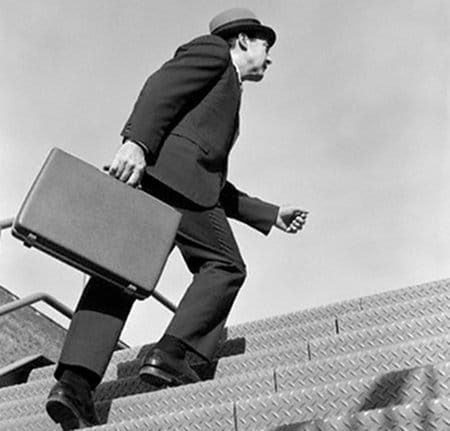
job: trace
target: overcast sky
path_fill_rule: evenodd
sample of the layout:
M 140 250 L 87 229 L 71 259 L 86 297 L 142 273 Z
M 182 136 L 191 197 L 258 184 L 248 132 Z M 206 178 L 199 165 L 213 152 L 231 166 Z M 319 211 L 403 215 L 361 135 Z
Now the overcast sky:
M 252 0 L 246 1 L 190 0 L 153 1 L 149 0 L 36 0 L 30 1 L 0 0 L 0 219 L 14 216 L 48 152 L 54 145 L 99 166 L 110 162 L 120 143 L 119 133 L 146 78 L 173 54 L 178 45 L 208 31 L 208 21 L 226 7 L 241 6 L 252 8 L 264 23 L 274 27 L 279 39 L 272 52 L 273 63 L 262 83 L 246 83 L 241 114 L 241 136 L 231 154 L 229 179 L 248 193 L 275 203 L 294 203 L 311 212 L 306 230 L 294 237 L 275 230 L 267 238 L 248 227 L 232 222 L 250 273 L 230 317 L 229 324 L 252 320 L 420 283 L 450 277 L 449 55 L 448 0 Z M 0 239 L 0 284 L 20 296 L 44 290 L 73 308 L 82 290 L 82 274 L 38 251 L 26 249 L 6 231 Z M 152 299 L 137 304 L 121 338 L 132 345 L 157 340 L 169 320 L 171 314 Z M 157 289 L 177 303 L 191 276 L 175 251 Z

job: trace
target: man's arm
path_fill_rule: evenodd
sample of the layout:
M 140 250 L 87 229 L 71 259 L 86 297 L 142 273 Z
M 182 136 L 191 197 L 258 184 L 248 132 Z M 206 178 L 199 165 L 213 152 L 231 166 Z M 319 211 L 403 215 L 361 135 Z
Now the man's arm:
M 206 36 L 197 39 L 179 48 L 174 57 L 163 65 L 158 71 L 148 78 L 135 104 L 132 112 L 121 134 L 123 138 L 123 144 L 116 154 L 110 168 L 109 174 L 134 187 L 138 185 L 143 175 L 146 164 L 156 157 L 160 147 L 173 126 L 179 121 L 189 108 L 195 104 L 196 98 L 200 99 L 209 88 L 221 75 L 230 61 L 229 48 L 225 41 L 216 36 Z
M 295 233 L 302 229 L 306 221 L 307 212 L 302 210 L 295 206 L 278 206 L 263 201 L 257 198 L 248 196 L 247 194 L 239 190 L 228 181 L 224 187 L 221 194 L 220 201 L 228 217 L 236 219 L 249 225 L 266 235 L 270 232 L 272 225 L 288 233 Z
M 189 109 L 201 99 L 220 76 L 228 65 L 230 60 L 229 48 L 225 41 L 216 36 L 203 36 L 179 48 L 173 58 L 164 64 L 159 70 L 149 77 L 140 93 L 130 117 L 121 133 L 123 137 L 146 147 L 151 154 L 156 155 L 160 147 L 170 131 Z

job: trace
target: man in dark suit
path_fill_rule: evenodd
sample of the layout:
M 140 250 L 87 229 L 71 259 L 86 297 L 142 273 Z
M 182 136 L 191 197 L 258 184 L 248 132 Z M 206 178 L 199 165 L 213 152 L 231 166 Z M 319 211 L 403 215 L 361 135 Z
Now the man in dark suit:
M 174 57 L 148 78 L 122 132 L 123 142 L 111 165 L 110 174 L 133 187 L 140 185 L 144 191 L 164 201 L 181 212 L 182 216 L 175 242 L 193 275 L 193 279 L 164 335 L 141 362 L 140 378 L 157 385 L 173 385 L 197 382 L 199 377 L 186 361 L 186 351 L 192 351 L 210 362 L 216 349 L 231 307 L 246 275 L 246 269 L 227 219 L 231 217 L 241 221 L 267 235 L 273 225 L 292 234 L 303 228 L 307 213 L 293 206 L 277 206 L 247 195 L 227 181 L 228 156 L 238 134 L 242 81 L 260 81 L 271 62 L 269 51 L 277 37 L 272 29 L 261 24 L 252 12 L 246 9 L 230 9 L 216 16 L 210 23 L 210 34 L 197 38 L 177 49 Z M 58 381 L 50 393 L 46 407 L 49 414 L 55 421 L 71 426 L 88 426 L 98 423 L 90 393 L 100 382 L 134 301 L 130 296 L 99 278 L 93 276 L 85 288 L 70 326 L 55 375 Z

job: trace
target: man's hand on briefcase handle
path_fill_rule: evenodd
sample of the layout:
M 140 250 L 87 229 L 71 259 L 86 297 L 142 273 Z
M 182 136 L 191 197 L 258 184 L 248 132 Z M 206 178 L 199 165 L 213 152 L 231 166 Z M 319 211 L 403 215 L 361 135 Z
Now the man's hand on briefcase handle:
M 285 232 L 290 233 L 296 233 L 304 227 L 308 213 L 307 211 L 302 210 L 294 206 L 286 205 L 280 207 L 275 225 L 276 227 Z
M 116 154 L 109 170 L 110 175 L 133 187 L 139 186 L 146 166 L 145 154 L 142 148 L 137 144 L 129 140 L 127 140 L 120 148 Z

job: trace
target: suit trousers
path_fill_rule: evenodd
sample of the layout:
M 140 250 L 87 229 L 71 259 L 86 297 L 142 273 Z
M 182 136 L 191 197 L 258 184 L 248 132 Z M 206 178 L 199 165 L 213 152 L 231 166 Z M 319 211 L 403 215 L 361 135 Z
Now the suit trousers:
M 246 273 L 245 266 L 224 210 L 219 204 L 211 208 L 200 207 L 156 180 L 145 176 L 142 186 L 144 191 L 165 202 L 181 212 L 182 216 L 175 240 L 175 244 L 179 249 L 193 277 L 192 282 L 187 289 L 165 333 L 178 338 L 184 342 L 188 348 L 208 361 L 212 358 L 222 335 L 225 322 L 237 294 L 245 279 Z M 98 376 L 98 383 L 102 378 L 134 302 L 133 298 L 119 288 L 98 277 L 92 277 L 87 284 L 80 299 L 66 337 L 55 376 L 59 378 L 65 365 L 84 367 Z

